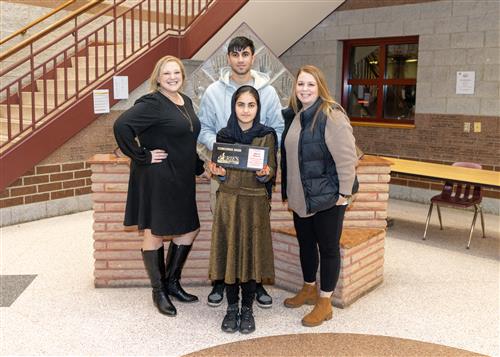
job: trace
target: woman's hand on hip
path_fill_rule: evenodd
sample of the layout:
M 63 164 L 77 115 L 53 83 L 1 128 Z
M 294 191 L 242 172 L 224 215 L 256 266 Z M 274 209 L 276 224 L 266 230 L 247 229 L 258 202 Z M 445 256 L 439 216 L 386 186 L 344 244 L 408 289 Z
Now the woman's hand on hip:
M 151 164 L 160 163 L 165 159 L 166 159 L 168 155 L 164 150 L 158 149 L 156 149 L 151 151 Z

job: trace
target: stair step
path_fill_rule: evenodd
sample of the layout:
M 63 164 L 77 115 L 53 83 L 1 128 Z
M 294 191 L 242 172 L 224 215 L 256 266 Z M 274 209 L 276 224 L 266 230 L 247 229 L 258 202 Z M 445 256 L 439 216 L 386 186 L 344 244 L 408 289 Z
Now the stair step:
M 96 53 L 97 52 L 99 56 L 104 56 L 104 45 L 100 45 L 98 46 L 92 46 L 88 47 L 88 50 L 89 56 L 94 57 Z M 106 51 L 107 57 L 113 57 L 114 55 L 114 46 L 112 45 L 107 45 L 106 47 Z M 116 47 L 117 51 L 117 56 L 122 55 L 123 55 L 123 45 L 118 43 Z M 127 44 L 126 52 L 130 52 L 130 46 L 131 45 Z
M 78 78 L 79 88 L 83 88 L 87 84 L 87 70 L 90 83 L 97 77 L 105 73 L 104 62 L 104 49 L 106 46 L 106 66 L 109 70 L 114 64 L 115 60 L 114 45 L 89 46 L 87 56 L 71 57 L 71 67 L 61 68 L 56 68 L 56 79 L 36 80 L 37 91 L 33 93 L 26 91 L 21 93 L 22 99 L 23 129 L 32 125 L 32 101 L 35 101 L 34 114 L 35 120 L 41 119 L 47 110 L 48 112 L 65 101 L 65 83 L 66 81 L 67 94 L 68 98 L 76 93 L 76 61 L 78 61 Z M 10 124 L 7 118 L 8 106 L 5 104 L 0 104 L 0 143 L 5 144 L 8 140 L 8 130 L 10 125 L 11 136 L 20 133 L 20 122 L 19 118 L 20 104 L 10 104 Z M 123 44 L 117 44 L 116 49 L 116 58 L 119 63 L 124 59 L 123 48 Z M 57 83 L 57 103 L 55 103 L 55 83 Z M 131 55 L 131 47 L 127 45 L 126 54 Z M 46 96 L 46 108 L 44 108 L 44 96 Z M 17 137 L 14 141 L 20 140 Z
M 119 49 L 118 51 L 117 49 L 117 57 L 119 61 L 123 59 L 125 57 L 123 51 L 123 49 Z M 106 53 L 107 61 L 113 60 L 114 58 L 114 54 L 111 50 Z M 98 54 L 98 58 L 104 58 L 104 51 L 99 49 Z M 93 52 L 89 52 L 89 58 L 95 58 L 96 55 L 94 50 Z M 127 48 L 126 52 L 127 58 L 132 53 L 131 49 Z
M 117 49 L 119 48 L 123 48 L 123 43 L 116 43 L 116 44 L 98 45 L 92 45 L 88 47 L 89 50 L 98 48 L 100 52 L 100 50 L 104 50 L 104 46 L 105 48 L 106 46 L 108 51 L 112 50 L 116 45 Z
M 24 135 L 23 134 L 11 140 L 9 144 L 8 141 L 8 136 L 7 132 L 3 133 L 4 132 L 0 133 L 0 144 L 8 143 L 1 149 L 4 150 L 5 150 L 22 139 Z M 24 132 L 27 133 L 30 131 L 28 130 Z M 11 135 L 15 135 L 17 134 L 11 133 Z
M 88 58 L 79 56 L 78 59 L 78 65 L 79 69 L 84 68 L 90 68 L 90 69 L 95 71 L 96 66 L 95 57 L 89 57 L 88 60 L 88 67 L 87 64 L 87 59 Z M 104 68 L 104 58 L 99 57 L 97 61 L 97 66 L 100 70 Z M 108 58 L 106 62 L 106 65 L 109 70 L 114 64 L 114 58 Z M 75 68 L 76 66 L 76 61 L 75 57 L 72 57 L 71 60 L 72 67 Z M 122 58 L 118 58 L 119 62 Z
M 5 135 L 6 139 L 7 138 L 8 130 L 8 119 L 4 118 L 0 118 L 0 135 Z M 20 127 L 20 122 L 18 119 L 14 119 L 12 120 L 11 121 L 11 134 L 14 135 L 18 133 L 19 133 Z M 32 121 L 27 119 L 23 119 L 23 129 L 27 127 L 32 124 Z
M 67 85 L 68 93 L 68 97 L 76 93 L 75 87 L 76 83 L 75 79 L 68 78 Z M 46 89 L 47 93 L 55 93 L 55 79 L 46 79 Z M 58 95 L 64 95 L 65 92 L 64 79 L 57 79 L 57 91 Z M 43 93 L 44 87 L 43 80 L 37 80 L 37 87 L 38 91 Z M 86 84 L 85 78 L 79 78 L 79 88 L 83 88 Z
M 28 105 L 23 105 L 22 108 L 23 120 L 32 120 L 32 107 Z M 19 119 L 19 105 L 12 104 L 10 107 L 10 119 Z M 0 117 L 4 118 L 8 118 L 7 111 L 7 104 L 0 104 Z M 36 106 L 35 109 L 35 119 L 41 118 L 44 114 L 44 108 Z
M 66 68 L 57 68 L 57 79 L 59 80 L 63 80 L 64 78 L 71 79 L 75 79 L 76 77 L 76 69 L 73 67 L 68 67 Z M 85 68 L 79 68 L 78 71 L 78 80 L 83 79 L 85 84 L 87 69 Z M 89 70 L 88 74 L 89 81 L 95 80 L 96 76 L 95 70 Z M 105 70 L 101 69 L 99 75 L 103 74 Z
M 44 107 L 44 92 L 34 92 L 34 102 L 36 106 Z M 32 101 L 32 92 L 22 92 L 22 101 L 23 105 L 31 105 Z M 55 105 L 54 101 L 55 99 L 55 94 L 48 92 L 47 97 L 46 103 L 48 108 L 52 109 Z M 65 99 L 63 93 L 58 93 L 58 104 L 61 104 Z

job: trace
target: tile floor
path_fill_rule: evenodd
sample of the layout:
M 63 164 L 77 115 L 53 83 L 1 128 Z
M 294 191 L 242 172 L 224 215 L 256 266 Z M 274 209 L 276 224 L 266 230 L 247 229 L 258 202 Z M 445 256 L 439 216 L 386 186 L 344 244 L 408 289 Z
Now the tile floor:
M 498 216 L 485 215 L 488 239 L 481 239 L 479 223 L 474 235 L 470 251 L 465 249 L 468 229 L 472 216 L 470 212 L 443 209 L 444 231 L 439 230 L 436 216 L 428 233 L 428 241 L 421 241 L 427 206 L 403 201 L 390 200 L 389 213 L 395 224 L 389 229 L 386 246 L 385 280 L 381 286 L 345 310 L 335 309 L 333 320 L 313 330 L 301 326 L 300 321 L 307 308 L 292 310 L 282 308 L 282 301 L 290 293 L 273 287 L 268 288 L 275 300 L 274 308 L 266 310 L 255 308 L 257 331 L 249 336 L 221 333 L 220 325 L 225 307 L 211 308 L 204 303 L 210 287 L 187 287 L 189 291 L 199 295 L 203 302 L 187 305 L 178 304 L 178 317 L 170 318 L 158 314 L 152 305 L 150 290 L 146 288 L 95 289 L 93 285 L 92 230 L 92 212 L 88 211 L 1 228 L 0 249 L 0 275 L 38 275 L 10 307 L 0 307 L 1 339 L 0 354 L 5 355 L 153 355 L 178 356 L 215 345 L 256 337 L 294 333 L 331 332 L 357 333 L 392 336 L 441 344 L 500 357 L 499 334 L 500 299 L 499 295 L 500 265 L 500 220 Z

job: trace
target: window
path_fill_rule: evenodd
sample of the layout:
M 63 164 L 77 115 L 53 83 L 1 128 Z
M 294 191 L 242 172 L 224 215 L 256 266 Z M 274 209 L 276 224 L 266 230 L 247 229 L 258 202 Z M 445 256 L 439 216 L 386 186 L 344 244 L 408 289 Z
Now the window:
M 413 124 L 415 112 L 416 84 L 418 57 L 418 36 L 409 37 L 384 38 L 344 41 L 342 104 L 353 122 L 408 124 Z

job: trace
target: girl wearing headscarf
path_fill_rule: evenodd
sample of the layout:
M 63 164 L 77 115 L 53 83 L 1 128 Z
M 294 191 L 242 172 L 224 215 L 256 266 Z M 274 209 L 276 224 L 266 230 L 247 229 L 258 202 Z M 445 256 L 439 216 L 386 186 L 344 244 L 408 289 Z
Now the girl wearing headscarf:
M 216 141 L 222 143 L 235 143 L 255 146 L 268 147 L 268 162 L 261 170 L 255 171 L 240 170 L 218 166 L 213 162 L 209 163 L 209 169 L 220 184 L 217 195 L 212 232 L 212 238 L 209 269 L 209 279 L 214 280 L 225 280 L 228 306 L 221 328 L 226 332 L 234 332 L 238 330 L 242 333 L 250 333 L 256 330 L 252 307 L 257 282 L 272 282 L 274 278 L 274 263 L 270 224 L 270 194 L 276 171 L 277 136 L 275 130 L 260 123 L 260 103 L 258 91 L 251 86 L 245 85 L 236 90 L 232 98 L 232 111 L 227 126 L 218 132 Z M 240 287 L 242 292 L 241 311 L 238 304 Z

